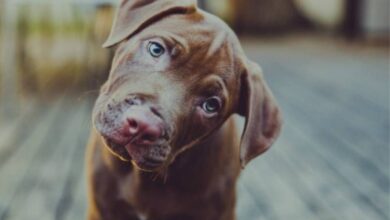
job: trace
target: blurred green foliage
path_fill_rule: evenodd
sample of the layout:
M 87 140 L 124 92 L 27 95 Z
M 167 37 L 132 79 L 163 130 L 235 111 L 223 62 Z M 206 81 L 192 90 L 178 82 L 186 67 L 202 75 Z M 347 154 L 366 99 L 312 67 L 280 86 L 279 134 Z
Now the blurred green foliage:
M 58 94 L 65 90 L 70 91 L 78 92 L 97 88 L 107 76 L 109 68 L 112 52 L 109 50 L 101 48 L 101 44 L 110 29 L 112 15 L 113 11 L 112 7 L 97 7 L 93 5 L 81 7 L 68 4 L 63 6 L 61 13 L 58 12 L 58 6 L 54 12 L 52 5 L 48 4 L 24 4 L 18 5 L 16 19 L 16 27 L 6 31 L 14 31 L 15 33 L 11 35 L 0 34 L 0 39 L 2 43 L 15 44 L 15 54 L 12 58 L 15 62 L 8 65 L 16 65 L 15 72 L 6 74 L 17 74 L 17 84 L 18 92 L 29 95 L 33 94 L 46 96 Z M 4 20 L 0 25 L 4 22 L 12 22 L 8 20 Z

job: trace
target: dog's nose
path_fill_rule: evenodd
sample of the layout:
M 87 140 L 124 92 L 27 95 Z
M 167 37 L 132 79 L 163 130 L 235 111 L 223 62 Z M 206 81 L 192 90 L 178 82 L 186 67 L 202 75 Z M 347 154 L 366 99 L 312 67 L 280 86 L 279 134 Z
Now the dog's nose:
M 162 125 L 162 120 L 150 110 L 145 108 L 134 108 L 126 112 L 126 116 L 127 126 L 128 127 L 127 131 L 130 137 L 131 138 L 135 138 L 135 142 L 139 144 L 152 144 L 158 140 L 162 136 L 163 132 Z

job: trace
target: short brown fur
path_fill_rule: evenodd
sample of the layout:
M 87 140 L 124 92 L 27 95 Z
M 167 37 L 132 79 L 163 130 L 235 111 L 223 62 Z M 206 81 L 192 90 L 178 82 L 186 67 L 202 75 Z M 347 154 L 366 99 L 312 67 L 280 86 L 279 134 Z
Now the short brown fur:
M 118 11 L 111 34 L 104 46 L 117 46 L 109 78 L 102 88 L 93 113 L 94 128 L 88 145 L 86 163 L 88 171 L 89 198 L 87 220 L 235 220 L 236 182 L 240 171 L 249 161 L 267 150 L 279 135 L 281 124 L 280 112 L 273 97 L 264 80 L 259 66 L 246 58 L 234 33 L 219 19 L 197 8 L 193 0 L 123 0 Z M 158 140 L 158 144 L 144 148 L 142 153 L 136 155 L 126 151 L 129 141 L 119 132 L 135 104 L 126 104 L 130 101 L 141 100 L 135 107 L 145 109 L 151 109 L 163 122 L 167 140 Z M 157 58 L 150 58 L 143 45 L 153 39 L 165 45 L 167 54 Z M 211 96 L 218 96 L 222 100 L 221 109 L 213 115 L 207 115 L 202 109 L 201 102 Z M 151 155 L 161 159 L 161 166 L 153 169 L 142 166 L 142 158 Z M 235 112 L 246 118 L 243 134 L 238 134 L 234 117 Z

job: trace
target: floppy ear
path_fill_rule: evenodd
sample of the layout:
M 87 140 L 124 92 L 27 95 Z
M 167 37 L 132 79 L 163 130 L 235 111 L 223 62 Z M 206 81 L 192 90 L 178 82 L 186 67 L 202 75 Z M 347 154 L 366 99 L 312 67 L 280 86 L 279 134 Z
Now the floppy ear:
M 240 147 L 240 158 L 242 169 L 252 159 L 269 149 L 272 144 L 278 136 L 280 132 L 282 121 L 280 111 L 271 92 L 263 79 L 261 68 L 255 63 L 249 61 L 245 70 L 241 75 L 241 83 L 238 113 L 245 117 L 245 124 Z
M 182 14 L 189 13 L 195 11 L 196 7 L 196 0 L 121 0 L 121 4 L 119 5 L 109 37 L 103 45 L 103 47 L 109 47 L 113 46 L 141 29 L 154 22 L 161 18 L 171 14 Z

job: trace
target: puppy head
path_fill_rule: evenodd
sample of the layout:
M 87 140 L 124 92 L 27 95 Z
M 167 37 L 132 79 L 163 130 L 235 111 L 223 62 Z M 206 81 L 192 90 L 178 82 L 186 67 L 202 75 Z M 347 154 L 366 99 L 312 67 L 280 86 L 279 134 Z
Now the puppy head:
M 270 146 L 279 133 L 280 123 L 279 112 L 270 92 L 262 79 L 260 68 L 246 59 L 235 35 L 221 20 L 196 8 L 196 2 L 192 0 L 123 0 L 118 10 L 110 36 L 104 45 L 106 47 L 117 46 L 108 80 L 102 87 L 94 108 L 93 117 L 94 125 L 111 151 L 123 160 L 130 161 L 139 168 L 146 171 L 154 171 L 170 164 L 177 155 L 194 145 L 212 133 L 233 113 L 239 113 L 247 118 L 241 146 L 241 156 L 242 165 L 263 152 Z

